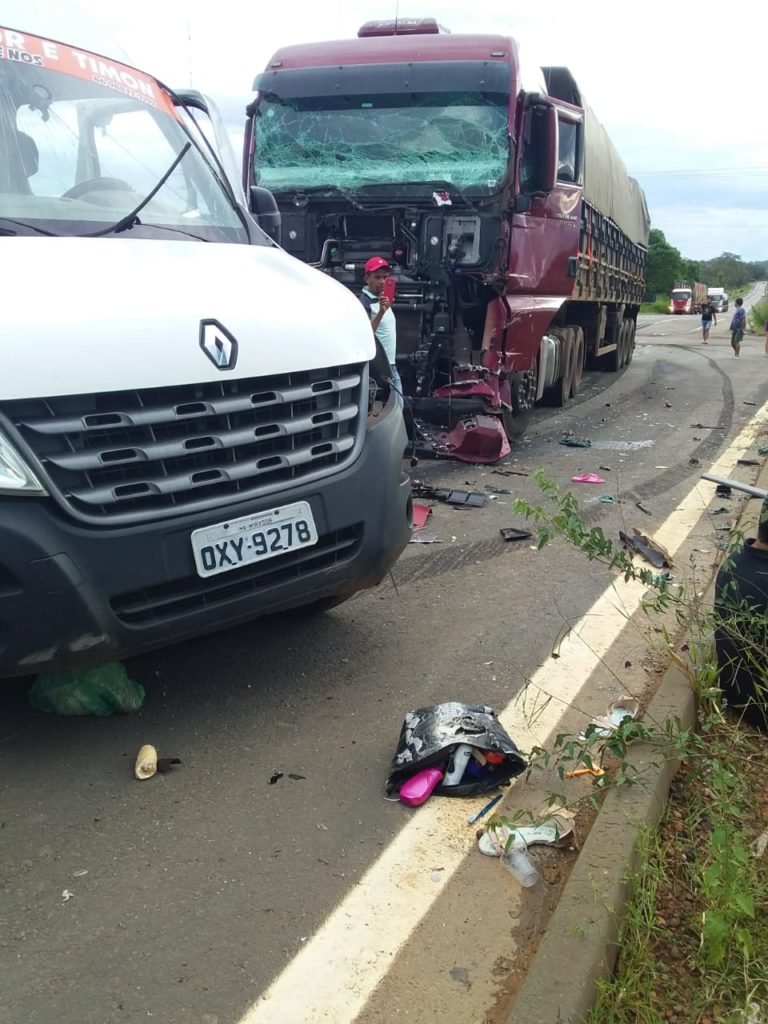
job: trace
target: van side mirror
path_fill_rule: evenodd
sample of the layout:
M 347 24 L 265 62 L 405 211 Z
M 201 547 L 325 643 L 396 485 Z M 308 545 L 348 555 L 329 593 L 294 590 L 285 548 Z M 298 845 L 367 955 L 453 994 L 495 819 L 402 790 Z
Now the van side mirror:
M 267 189 L 261 186 L 249 186 L 249 208 L 261 229 L 279 245 L 281 241 L 281 215 L 276 201 L 273 194 Z

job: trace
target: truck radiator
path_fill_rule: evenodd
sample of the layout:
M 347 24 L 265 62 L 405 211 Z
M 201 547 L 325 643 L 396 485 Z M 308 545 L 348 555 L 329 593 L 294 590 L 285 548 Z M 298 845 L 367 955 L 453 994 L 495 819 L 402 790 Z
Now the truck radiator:
M 354 458 L 365 429 L 367 366 L 350 365 L 265 377 L 99 394 L 0 402 L 0 422 L 21 448 L 33 454 L 41 466 L 45 483 L 55 499 L 77 517 L 88 521 L 133 522 L 218 506 L 242 498 L 273 493 L 294 481 L 318 478 L 336 471 Z

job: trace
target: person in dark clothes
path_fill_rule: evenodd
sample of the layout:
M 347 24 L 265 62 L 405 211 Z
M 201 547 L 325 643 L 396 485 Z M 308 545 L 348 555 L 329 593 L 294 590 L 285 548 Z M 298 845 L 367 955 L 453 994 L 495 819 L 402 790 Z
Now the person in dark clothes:
M 715 596 L 715 638 L 720 685 L 729 707 L 745 721 L 763 732 L 768 732 L 768 498 L 763 505 L 756 539 L 747 539 L 741 548 L 729 556 L 718 572 Z
M 712 326 L 717 326 L 717 321 L 715 307 L 708 298 L 701 306 L 701 321 L 703 340 L 704 345 L 708 343 L 709 334 Z

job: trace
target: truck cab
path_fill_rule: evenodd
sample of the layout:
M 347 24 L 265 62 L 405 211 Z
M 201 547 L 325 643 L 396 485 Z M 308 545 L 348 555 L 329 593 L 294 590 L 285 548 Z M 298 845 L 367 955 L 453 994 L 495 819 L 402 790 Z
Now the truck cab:
M 375 370 L 375 341 L 364 311 L 348 290 L 282 251 L 251 216 L 216 150 L 190 128 L 191 107 L 150 74 L 80 45 L 75 24 L 68 43 L 47 30 L 48 14 L 35 18 L 32 7 L 18 6 L 13 24 L 0 29 L 0 244 L 3 250 L 4 311 L 0 334 L 7 361 L 0 382 L 0 676 L 108 660 L 288 608 L 337 602 L 382 579 L 407 542 L 410 530 L 410 488 L 401 466 L 406 439 L 400 399 Z M 253 203 L 275 230 L 263 189 Z

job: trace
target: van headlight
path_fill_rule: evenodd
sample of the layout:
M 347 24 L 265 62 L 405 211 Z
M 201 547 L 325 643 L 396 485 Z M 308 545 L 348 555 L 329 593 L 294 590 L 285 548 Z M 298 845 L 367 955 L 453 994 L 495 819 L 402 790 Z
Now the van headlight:
M 8 440 L 0 432 L 0 494 L 9 495 L 46 495 L 47 492 L 35 474 Z

